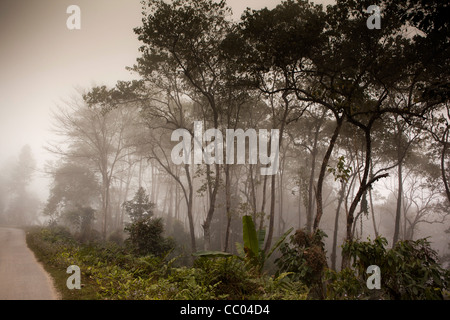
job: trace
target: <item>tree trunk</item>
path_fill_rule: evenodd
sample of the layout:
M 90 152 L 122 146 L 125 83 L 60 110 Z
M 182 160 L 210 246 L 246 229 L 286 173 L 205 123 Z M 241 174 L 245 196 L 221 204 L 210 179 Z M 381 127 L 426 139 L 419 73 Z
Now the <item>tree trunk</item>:
M 346 228 L 346 241 L 350 243 L 353 239 L 352 228 L 354 220 L 354 213 L 361 198 L 368 188 L 375 182 L 380 179 L 388 176 L 387 173 L 378 175 L 367 181 L 368 178 L 371 160 L 371 128 L 376 118 L 376 117 L 370 119 L 369 124 L 364 128 L 366 147 L 366 152 L 364 170 L 363 177 L 360 183 L 359 189 L 352 202 L 349 210 L 347 215 Z M 347 254 L 343 254 L 342 261 L 342 269 L 350 267 L 350 258 Z
M 313 191 L 315 171 L 315 167 L 317 150 L 317 136 L 318 132 L 316 132 L 313 148 L 311 154 L 311 171 L 309 180 L 308 195 L 308 202 L 306 220 L 306 230 L 311 233 L 312 232 L 313 220 Z
M 341 182 L 341 188 L 339 192 L 338 202 L 338 206 L 337 206 L 335 219 L 334 224 L 334 228 L 333 241 L 331 257 L 331 269 L 336 270 L 337 245 L 337 241 L 339 222 L 339 215 L 341 206 L 344 198 L 345 192 L 345 184 Z
M 326 171 L 329 160 L 333 149 L 342 126 L 343 120 L 343 116 L 337 118 L 336 127 L 334 131 L 327 150 L 322 163 L 317 184 L 316 197 L 317 207 L 317 211 L 316 216 L 314 222 L 313 231 L 316 231 L 318 229 L 321 218 L 323 214 L 323 202 L 322 198 L 323 184 Z
M 220 168 L 219 164 L 215 164 L 215 178 L 214 185 L 211 189 L 211 183 L 209 165 L 207 165 L 207 169 L 208 183 L 210 187 L 210 193 L 209 191 L 210 199 L 209 207 L 206 219 L 202 225 L 204 232 L 204 250 L 211 250 L 211 238 L 210 227 L 211 223 L 215 210 L 215 206 L 216 198 L 219 186 L 220 178 Z
M 300 230 L 302 226 L 301 223 L 302 222 L 301 215 L 302 198 L 301 185 L 300 187 L 301 182 L 300 180 L 299 185 L 299 192 L 298 209 L 298 227 Z
M 110 185 L 108 177 L 103 183 L 103 199 L 102 208 L 103 213 L 102 230 L 102 237 L 105 242 L 107 235 L 107 226 L 109 215 L 110 189 L 109 185 Z
M 259 227 L 259 230 L 263 229 L 264 225 L 265 213 L 266 195 L 267 183 L 267 175 L 264 176 L 263 187 L 262 199 L 261 210 L 261 215 Z
M 273 235 L 274 221 L 275 217 L 275 200 L 276 174 L 272 174 L 271 189 L 271 202 L 269 222 L 269 226 L 267 238 L 265 248 L 265 253 L 270 249 Z M 282 139 L 284 131 L 289 110 L 289 102 L 285 94 L 283 94 L 283 99 L 285 103 L 285 107 L 282 120 L 281 119 L 281 124 L 279 132 L 278 147 L 281 148 L 282 146 Z M 270 143 L 270 154 L 272 151 L 272 143 Z M 277 157 L 281 156 L 278 149 Z M 278 159 L 278 168 L 280 165 L 280 159 Z M 269 140 L 272 141 L 272 139 Z
M 187 211 L 189 226 L 191 241 L 191 251 L 192 253 L 196 252 L 196 242 L 194 225 L 193 214 L 193 188 L 188 164 L 185 165 L 185 170 L 187 178 L 189 191 L 188 196 L 187 198 L 185 193 L 185 195 L 187 206 Z
M 443 146 L 441 153 L 441 159 L 440 163 L 442 179 L 444 184 L 445 192 L 449 203 L 450 205 L 450 189 L 448 180 L 446 174 L 445 162 L 445 158 L 447 151 L 448 146 L 450 142 L 447 141 L 450 133 L 448 126 L 442 138 Z
M 378 237 L 378 231 L 376 225 L 374 208 L 373 203 L 372 192 L 372 188 L 369 188 L 368 192 L 369 194 L 370 206 L 371 210 L 372 220 L 375 236 L 376 237 Z M 371 165 L 371 178 L 373 178 L 373 165 Z
M 270 249 L 273 235 L 274 219 L 275 199 L 275 186 L 276 178 L 275 180 L 276 175 L 274 173 L 271 178 L 271 202 L 270 211 L 269 226 L 268 230 L 267 239 L 265 247 L 265 251 L 266 253 Z
M 400 219 L 402 211 L 401 212 L 402 207 L 403 189 L 402 169 L 403 165 L 402 166 L 402 161 L 401 159 L 398 165 L 398 186 L 397 203 L 395 219 L 394 232 L 392 246 L 393 248 L 397 242 L 399 238 L 400 223 Z
M 230 187 L 231 189 L 230 182 L 230 165 L 225 165 L 225 181 L 226 203 L 226 207 L 225 211 L 226 215 L 226 228 L 225 237 L 224 252 L 228 252 L 229 235 L 230 231 L 231 219 L 231 211 L 230 213 L 231 207 L 231 192 Z
M 257 211 L 256 198 L 256 190 L 254 181 L 253 170 L 253 165 L 249 163 L 250 177 L 251 196 L 252 203 L 251 201 L 253 213 L 253 219 L 256 223 L 257 219 L 256 221 L 257 216 L 256 215 Z

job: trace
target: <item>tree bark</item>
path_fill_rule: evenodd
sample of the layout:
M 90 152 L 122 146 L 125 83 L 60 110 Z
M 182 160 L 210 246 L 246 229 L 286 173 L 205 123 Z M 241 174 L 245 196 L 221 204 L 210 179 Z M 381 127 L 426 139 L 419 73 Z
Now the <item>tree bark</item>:
M 318 229 L 321 218 L 323 214 L 323 202 L 322 198 L 323 186 L 324 179 L 328 163 L 331 156 L 332 150 L 333 150 L 343 122 L 343 116 L 337 117 L 336 122 L 336 127 L 334 131 L 327 150 L 322 163 L 317 184 L 316 197 L 317 207 L 317 211 L 313 227 L 313 231 L 316 231 Z
M 311 233 L 312 232 L 313 220 L 313 195 L 315 171 L 315 167 L 317 151 L 318 130 L 317 128 L 315 135 L 315 137 L 313 147 L 311 153 L 311 171 L 309 180 L 308 195 L 308 203 L 306 219 L 306 227 L 307 231 Z
M 230 231 L 231 221 L 231 192 L 230 187 L 231 189 L 230 182 L 230 165 L 225 165 L 225 181 L 226 203 L 226 230 L 225 237 L 224 252 L 228 252 L 229 235 Z
M 361 198 L 364 193 L 373 183 L 380 179 L 388 176 L 388 173 L 378 175 L 367 181 L 369 173 L 371 160 L 371 128 L 376 118 L 374 117 L 370 119 L 368 126 L 363 127 L 365 135 L 366 148 L 366 152 L 364 170 L 363 177 L 360 183 L 359 189 L 352 202 L 349 210 L 347 214 L 346 231 L 346 241 L 350 243 L 353 239 L 352 227 L 354 220 L 354 213 Z M 342 265 L 342 269 L 350 267 L 350 258 L 347 254 L 343 254 Z
M 449 203 L 450 203 L 450 189 L 448 180 L 446 175 L 445 160 L 445 156 L 447 152 L 448 144 L 449 146 L 450 142 L 447 141 L 449 136 L 449 128 L 448 126 L 442 138 L 443 146 L 441 153 L 441 157 L 440 162 L 442 179 L 444 183 L 444 186 L 447 198 Z
M 272 239 L 273 235 L 275 210 L 275 200 L 276 174 L 272 174 L 271 185 L 271 202 L 269 222 L 269 228 L 266 241 L 265 248 L 265 252 L 268 252 L 271 246 Z M 286 121 L 289 111 L 289 102 L 287 98 L 287 93 L 284 93 L 282 98 L 285 104 L 284 112 L 281 121 L 281 125 L 279 130 L 279 134 L 278 145 L 280 149 L 282 146 L 282 139 L 284 132 Z M 272 147 L 270 142 L 270 152 L 272 152 Z M 277 156 L 279 157 L 280 154 L 279 149 Z M 280 166 L 280 162 L 278 158 L 278 166 Z
M 272 239 L 273 235 L 274 219 L 275 199 L 275 184 L 276 180 L 275 179 L 276 175 L 272 175 L 271 180 L 271 202 L 270 211 L 269 226 L 268 230 L 267 239 L 265 246 L 265 252 L 268 252 L 271 246 Z
M 193 188 L 188 164 L 185 165 L 185 170 L 187 178 L 189 191 L 188 193 L 188 197 L 187 198 L 185 193 L 185 195 L 187 206 L 187 211 L 189 226 L 191 242 L 191 251 L 192 253 L 196 252 L 196 242 L 194 225 L 193 214 Z M 184 192 L 184 189 L 182 185 L 183 190 Z
M 403 191 L 403 189 L 402 167 L 403 167 L 402 161 L 401 159 L 398 165 L 398 185 L 397 202 L 395 219 L 394 232 L 392 246 L 393 248 L 399 239 L 400 221 L 402 205 Z
M 340 209 L 344 198 L 345 190 L 345 184 L 341 182 L 341 190 L 339 191 L 338 204 L 335 217 L 334 226 L 333 241 L 331 257 L 331 269 L 336 270 L 337 244 L 337 240 L 339 223 L 339 219 Z

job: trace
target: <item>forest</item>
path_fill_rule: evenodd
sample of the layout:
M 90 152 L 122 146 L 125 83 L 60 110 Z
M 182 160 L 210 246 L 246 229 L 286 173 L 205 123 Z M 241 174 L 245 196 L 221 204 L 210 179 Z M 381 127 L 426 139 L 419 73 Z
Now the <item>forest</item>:
M 0 224 L 35 225 L 28 230 L 27 242 L 52 273 L 62 269 L 62 278 L 68 265 L 80 265 L 84 286 L 79 292 L 65 291 L 66 298 L 127 299 L 449 299 L 450 273 L 450 88 L 449 7 L 445 2 L 377 0 L 381 14 L 375 17 L 366 11 L 373 1 L 339 0 L 327 7 L 303 0 L 282 0 L 274 9 L 246 10 L 235 20 L 225 0 L 142 0 L 142 23 L 133 30 L 141 45 L 135 65 L 125 66 L 137 79 L 129 81 L 118 79 L 115 86 L 98 85 L 80 90 L 52 110 L 52 130 L 56 138 L 45 147 L 57 158 L 45 166 L 51 180 L 48 200 L 36 212 L 37 201 L 26 192 L 34 164 L 30 149 L 24 146 L 15 167 L 10 170 L 10 187 L 1 180 Z M 367 268 L 376 265 L 381 273 L 381 288 L 369 289 Z M 380 28 L 369 28 L 369 19 L 379 19 Z

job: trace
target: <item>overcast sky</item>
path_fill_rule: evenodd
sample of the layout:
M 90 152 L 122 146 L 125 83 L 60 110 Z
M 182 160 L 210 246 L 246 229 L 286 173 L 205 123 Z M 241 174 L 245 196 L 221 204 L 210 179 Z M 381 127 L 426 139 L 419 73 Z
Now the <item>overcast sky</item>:
M 0 168 L 4 161 L 16 156 L 25 144 L 30 145 L 41 169 L 48 156 L 42 148 L 50 136 L 50 110 L 74 93 L 77 87 L 86 89 L 95 84 L 99 85 L 104 84 L 112 86 L 119 80 L 128 80 L 134 78 L 124 67 L 133 65 L 138 55 L 139 43 L 133 29 L 141 24 L 141 5 L 139 0 L 0 0 Z M 245 8 L 259 9 L 266 6 L 272 8 L 282 0 L 227 0 L 237 19 Z M 69 5 L 78 5 L 81 10 L 81 30 L 69 30 L 65 24 L 70 15 L 66 11 Z M 321 0 L 314 3 L 329 3 L 333 0 Z

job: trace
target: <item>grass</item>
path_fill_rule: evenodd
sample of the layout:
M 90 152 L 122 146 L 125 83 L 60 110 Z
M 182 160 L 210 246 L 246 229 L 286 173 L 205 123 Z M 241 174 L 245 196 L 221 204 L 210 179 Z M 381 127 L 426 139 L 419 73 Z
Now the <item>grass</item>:
M 307 295 L 307 288 L 299 283 L 290 283 L 284 276 L 277 278 L 265 275 L 251 273 L 243 262 L 235 257 L 220 258 L 214 259 L 198 258 L 192 267 L 174 266 L 175 258 L 148 256 L 136 256 L 125 247 L 118 246 L 111 243 L 92 243 L 84 244 L 77 241 L 64 229 L 30 228 L 27 232 L 27 244 L 47 271 L 53 277 L 55 288 L 60 292 L 62 300 L 96 300 L 100 299 L 123 300 L 214 300 L 232 299 L 236 300 L 305 299 Z M 65 272 L 70 265 L 76 265 L 80 267 L 82 288 L 69 290 L 66 285 L 67 280 L 71 275 Z
M 71 234 L 62 228 L 47 228 L 35 227 L 27 230 L 26 234 L 27 244 L 54 280 L 54 284 L 64 300 L 230 300 L 294 300 L 315 299 L 313 286 L 308 287 L 295 270 L 280 270 L 281 273 L 272 276 L 264 272 L 260 273 L 243 261 L 234 256 L 215 258 L 198 257 L 192 266 L 176 266 L 175 258 L 159 257 L 151 255 L 141 256 L 135 255 L 129 248 L 112 243 L 104 242 L 81 243 L 73 238 Z M 423 261 L 418 258 L 404 268 L 401 275 L 411 275 L 398 279 L 398 273 L 385 268 L 381 279 L 394 279 L 403 290 L 403 294 L 409 294 L 408 287 L 416 288 L 417 294 L 409 295 L 410 299 L 448 299 L 448 284 L 450 280 L 449 270 L 441 270 L 432 259 L 425 269 Z M 358 277 L 356 270 L 346 269 L 340 272 L 329 271 L 321 281 L 326 281 L 327 286 L 325 299 L 373 299 L 372 294 L 365 286 L 365 277 Z M 70 265 L 80 266 L 82 289 L 68 289 L 66 283 L 71 274 L 65 272 Z M 404 246 L 407 253 L 401 257 L 415 257 L 424 251 Z M 388 291 L 387 282 L 380 293 L 379 299 L 392 299 Z M 391 266 L 398 268 L 404 264 L 396 262 Z M 366 247 L 374 244 L 368 242 L 360 245 Z M 422 276 L 421 269 L 426 271 Z M 434 277 L 430 278 L 431 270 Z M 293 256 L 292 261 L 298 258 Z M 398 260 L 404 262 L 405 258 Z
M 93 300 L 98 299 L 97 293 L 99 290 L 98 285 L 92 278 L 81 276 L 81 289 L 69 289 L 66 284 L 68 278 L 71 275 L 66 272 L 68 265 L 65 269 L 64 267 L 55 265 L 52 261 L 51 252 L 46 251 L 40 242 L 42 241 L 37 235 L 39 229 L 33 228 L 29 228 L 26 230 L 26 241 L 28 246 L 34 253 L 37 259 L 43 266 L 45 270 L 49 273 L 52 278 L 54 286 L 62 300 Z

